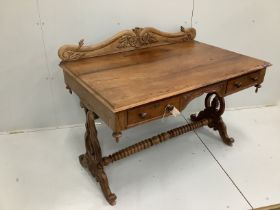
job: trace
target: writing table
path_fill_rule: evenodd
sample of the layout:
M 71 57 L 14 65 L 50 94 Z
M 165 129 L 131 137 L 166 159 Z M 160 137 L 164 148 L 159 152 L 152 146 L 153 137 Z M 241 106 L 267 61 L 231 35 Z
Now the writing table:
M 111 192 L 104 166 L 174 137 L 203 126 L 208 126 L 218 131 L 224 143 L 231 146 L 235 139 L 228 137 L 226 126 L 221 117 L 225 108 L 224 97 L 255 85 L 257 91 L 264 79 L 266 69 L 270 64 L 264 61 L 199 42 L 194 40 L 196 33 L 194 28 L 185 29 L 181 26 L 181 31 L 176 33 L 166 33 L 153 28 L 139 28 L 123 31 L 97 45 L 84 46 L 82 39 L 78 45 L 64 45 L 59 49 L 58 54 L 62 61 L 60 65 L 63 70 L 66 86 L 70 92 L 74 91 L 79 97 L 86 114 L 86 130 L 85 137 L 86 153 L 79 157 L 81 165 L 89 170 L 99 183 L 106 199 L 112 205 L 116 203 L 116 195 Z M 205 109 L 196 115 L 191 115 L 192 123 L 165 132 L 139 142 L 103 158 L 94 121 L 99 116 L 112 130 L 113 135 L 117 142 L 121 139 L 121 134 L 123 130 L 169 115 L 177 110 L 182 111 L 190 101 L 206 92 Z

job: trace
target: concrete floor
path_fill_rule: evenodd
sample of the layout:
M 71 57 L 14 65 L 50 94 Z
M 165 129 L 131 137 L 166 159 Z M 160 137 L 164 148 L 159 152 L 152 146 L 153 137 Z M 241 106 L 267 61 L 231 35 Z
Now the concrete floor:
M 244 210 L 272 204 L 280 203 L 280 107 L 264 107 L 266 108 L 247 109 L 225 112 L 224 117 L 230 135 L 236 139 L 233 147 L 229 147 L 222 143 L 217 133 L 207 128 L 202 128 L 176 138 L 110 165 L 106 169 L 112 191 L 117 195 L 117 205 L 112 207 L 105 201 L 98 184 L 79 164 L 78 155 L 84 152 L 84 144 L 83 140 L 84 126 L 75 126 L 57 129 L 44 129 L 39 131 L 0 135 L 0 210 L 70 210 L 74 209 L 93 210 L 110 209 L 149 210 L 164 209 L 217 210 Z M 115 143 L 112 138 L 110 129 L 104 124 L 97 124 L 104 156 L 108 154 L 150 136 L 186 123 L 183 117 L 169 117 L 163 121 L 159 120 L 125 131 L 120 143 Z

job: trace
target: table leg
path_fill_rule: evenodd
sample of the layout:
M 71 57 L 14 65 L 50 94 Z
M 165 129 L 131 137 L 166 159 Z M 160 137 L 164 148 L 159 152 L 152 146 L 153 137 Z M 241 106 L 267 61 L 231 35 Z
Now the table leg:
M 86 109 L 85 108 L 86 114 L 86 126 L 85 139 L 86 153 L 82 155 L 81 154 L 79 158 L 81 165 L 85 168 L 87 168 L 96 179 L 96 181 L 100 183 L 101 188 L 106 199 L 113 206 L 116 202 L 116 195 L 112 193 L 109 187 L 108 179 L 106 174 L 104 170 L 104 165 L 102 159 L 102 154 L 101 150 L 97 136 L 97 131 L 95 126 L 94 117 L 94 113 Z
M 231 146 L 234 141 L 234 139 L 229 137 L 227 133 L 227 129 L 225 124 L 221 116 L 224 112 L 225 108 L 225 102 L 223 97 L 221 97 L 216 93 L 208 93 L 205 99 L 205 109 L 197 114 L 196 116 L 195 114 L 191 115 L 191 120 L 194 121 L 198 121 L 204 119 L 212 119 L 211 123 L 208 124 L 209 127 L 215 129 L 213 130 L 218 130 L 219 134 L 221 137 L 224 143 L 230 146 Z

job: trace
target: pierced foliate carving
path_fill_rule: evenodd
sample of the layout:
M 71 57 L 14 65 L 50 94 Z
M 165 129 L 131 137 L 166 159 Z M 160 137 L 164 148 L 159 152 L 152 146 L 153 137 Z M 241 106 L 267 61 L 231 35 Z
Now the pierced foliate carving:
M 135 34 L 136 35 L 130 35 L 132 34 L 122 36 L 119 41 L 119 46 L 118 44 L 117 48 L 122 48 L 133 47 L 137 48 L 143 46 L 154 43 L 158 41 L 152 33 L 148 32 L 141 34 L 142 28 L 136 28 L 132 30 Z

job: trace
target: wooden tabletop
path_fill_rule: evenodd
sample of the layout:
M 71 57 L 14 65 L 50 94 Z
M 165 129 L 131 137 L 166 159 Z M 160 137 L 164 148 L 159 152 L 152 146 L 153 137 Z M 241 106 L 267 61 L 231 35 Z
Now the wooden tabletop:
M 211 84 L 261 69 L 270 65 L 266 62 L 196 41 L 183 42 L 124 52 L 67 62 L 62 62 L 61 66 L 68 72 L 77 77 L 77 81 L 87 88 L 109 108 L 114 112 L 117 112 L 140 105 L 196 89 Z

